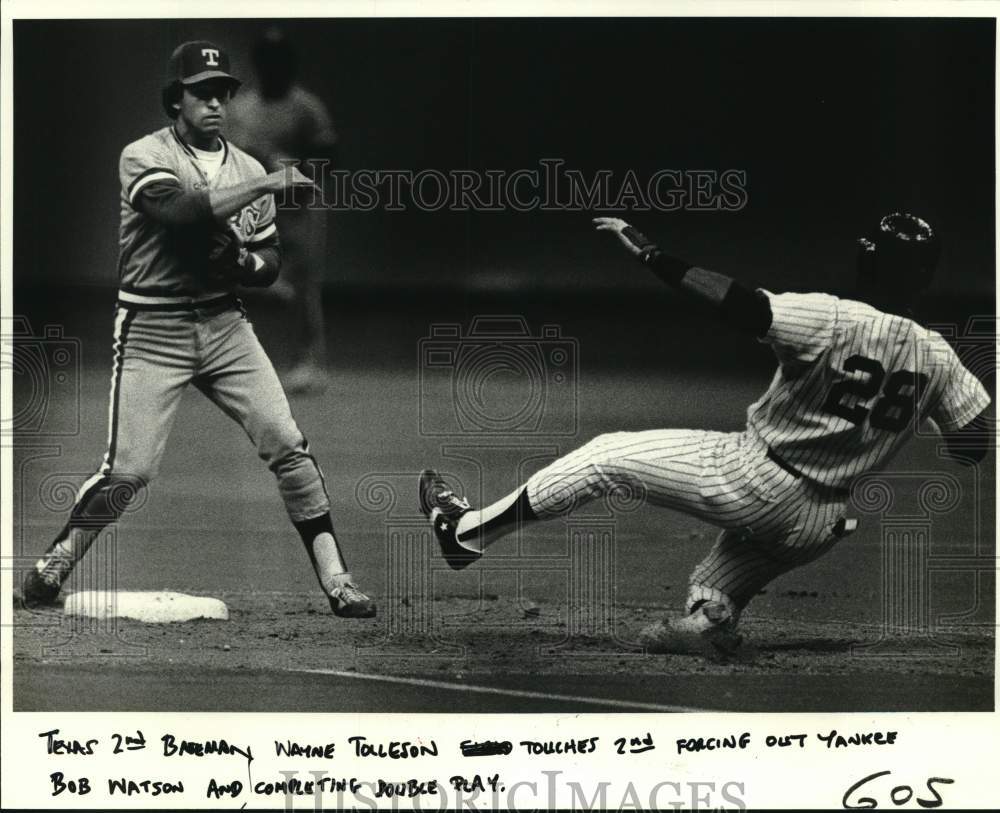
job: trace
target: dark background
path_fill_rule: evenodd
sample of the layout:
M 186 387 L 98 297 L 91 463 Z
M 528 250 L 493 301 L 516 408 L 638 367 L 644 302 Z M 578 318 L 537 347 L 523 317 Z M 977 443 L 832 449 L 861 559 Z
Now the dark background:
M 342 169 L 538 169 L 539 158 L 559 158 L 584 173 L 610 168 L 618 181 L 629 168 L 643 180 L 658 169 L 746 170 L 748 203 L 740 212 L 635 213 L 632 220 L 681 255 L 773 288 L 842 290 L 850 284 L 855 238 L 889 209 L 912 209 L 929 219 L 946 236 L 937 292 L 994 296 L 994 25 L 992 20 L 644 19 L 291 20 L 282 26 L 301 51 L 301 81 L 327 102 L 341 138 Z M 250 80 L 249 47 L 265 22 L 249 20 L 16 21 L 15 26 L 15 279 L 18 284 L 114 286 L 116 277 L 118 199 L 117 160 L 123 145 L 167 123 L 158 102 L 168 57 L 177 42 L 209 38 L 231 50 L 235 74 Z M 468 291 L 655 291 L 657 284 L 629 265 L 610 242 L 588 233 L 588 213 L 425 213 L 409 211 L 330 214 L 328 289 L 364 292 L 458 285 Z
M 746 171 L 748 203 L 740 212 L 621 213 L 679 255 L 771 289 L 849 291 L 858 236 L 895 208 L 920 212 L 944 234 L 944 253 L 924 318 L 964 336 L 969 316 L 995 313 L 994 21 L 990 20 L 294 20 L 284 26 L 302 53 L 302 83 L 327 100 L 339 133 L 345 169 L 537 169 L 540 158 L 561 158 L 569 168 L 648 176 L 658 169 Z M 671 427 L 735 431 L 745 426 L 745 407 L 767 387 L 775 356 L 647 276 L 608 236 L 591 234 L 588 212 L 424 213 L 331 213 L 325 295 L 331 382 L 326 393 L 291 397 L 292 409 L 326 473 L 337 531 L 360 585 L 378 598 L 385 623 L 394 583 L 386 566 L 390 521 L 360 505 L 357 486 L 376 472 L 399 476 L 398 513 L 416 515 L 415 473 L 428 464 L 459 475 L 474 503 L 508 492 L 546 456 L 566 452 L 603 432 Z M 75 427 L 62 436 L 17 433 L 15 551 L 30 563 L 65 523 L 65 509 L 42 499 L 55 475 L 77 485 L 93 472 L 105 449 L 119 198 L 117 160 L 123 145 L 167 123 L 158 101 L 168 55 L 179 41 L 207 37 L 231 49 L 237 74 L 248 76 L 247 51 L 264 22 L 210 21 L 18 21 L 14 27 L 14 313 L 28 317 L 35 336 L 51 325 L 79 352 L 80 374 L 53 391 L 46 425 Z M 270 622 L 284 634 L 298 622 L 264 610 L 269 590 L 321 601 L 310 568 L 267 471 L 238 427 L 191 387 L 170 438 L 160 474 L 141 512 L 123 518 L 118 572 L 121 588 L 192 590 L 233 597 L 247 645 L 273 661 Z M 893 689 L 908 709 L 979 708 L 993 704 L 992 665 L 973 688 L 922 658 L 889 665 L 889 680 L 867 673 L 848 685 L 844 675 L 860 663 L 829 642 L 841 622 L 872 630 L 887 611 L 880 519 L 861 512 L 859 532 L 816 562 L 779 578 L 753 603 L 749 623 L 777 617 L 781 632 L 762 636 L 782 658 L 786 621 L 802 622 L 817 641 L 818 681 L 805 687 L 809 709 L 874 707 L 885 693 L 857 700 L 875 682 Z M 543 404 L 568 434 L 438 436 L 425 432 L 424 413 L 452 419 L 458 367 L 425 392 L 424 344 L 435 322 L 468 325 L 475 315 L 520 314 L 537 337 L 543 325 L 556 325 L 579 365 L 571 394 Z M 918 485 L 939 472 L 958 477 L 962 503 L 933 522 L 932 555 L 964 556 L 986 568 L 932 574 L 928 614 L 991 631 L 995 626 L 995 454 L 974 470 L 941 461 L 936 438 L 914 439 L 891 465 L 902 477 L 895 504 L 901 514 L 916 509 Z M 703 522 L 652 508 L 625 516 L 616 524 L 617 602 L 680 610 L 687 576 L 715 535 Z M 470 568 L 465 574 L 435 573 L 436 596 L 529 598 L 559 612 L 564 586 L 552 576 L 514 588 Z M 290 364 L 293 321 L 279 302 L 257 295 L 247 302 L 257 332 L 279 370 Z M 728 682 L 726 691 L 784 711 L 797 707 L 772 679 L 809 671 L 780 659 L 745 693 Z M 984 347 L 975 370 L 995 397 L 994 336 L 965 337 L 967 361 Z M 536 684 L 535 639 L 515 639 L 501 661 Z M 554 521 L 524 536 L 531 554 L 563 550 L 568 526 Z M 537 382 L 515 374 L 497 377 L 488 395 L 516 407 Z M 627 674 L 624 696 L 666 698 L 675 684 L 658 678 L 641 687 Z M 229 703 L 185 674 L 181 682 L 219 709 Z M 37 396 L 27 375 L 14 375 L 15 406 Z M 353 643 L 362 634 L 341 626 L 315 640 Z M 958 707 L 925 681 L 924 669 L 942 675 Z M 65 705 L 40 682 L 43 708 Z M 519 555 L 521 541 L 496 547 L 497 556 Z M 587 676 L 587 694 L 610 683 Z M 132 687 L 131 673 L 110 678 Z M 341 662 L 322 648 L 327 665 Z

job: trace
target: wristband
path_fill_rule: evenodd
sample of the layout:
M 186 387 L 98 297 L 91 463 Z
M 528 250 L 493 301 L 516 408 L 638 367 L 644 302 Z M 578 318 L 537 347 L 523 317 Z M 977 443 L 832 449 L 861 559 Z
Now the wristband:
M 247 256 L 242 266 L 244 270 L 241 279 L 241 284 L 252 287 L 262 285 L 256 278 L 260 271 L 264 269 L 266 265 L 265 261 L 255 253 L 246 251 Z
M 638 257 L 641 262 L 651 268 L 657 276 L 669 284 L 674 285 L 679 285 L 687 271 L 694 266 L 690 263 L 663 253 L 656 244 L 640 232 L 631 226 L 627 226 L 621 230 L 624 237 L 639 249 Z
M 650 267 L 659 278 L 671 285 L 676 286 L 680 284 L 687 271 L 694 267 L 690 262 L 673 257 L 662 252 L 654 245 L 651 250 L 643 253 L 640 257 L 645 264 Z
M 656 244 L 632 226 L 626 226 L 622 231 L 622 235 L 640 250 L 640 257 L 647 252 L 652 250 L 656 250 Z

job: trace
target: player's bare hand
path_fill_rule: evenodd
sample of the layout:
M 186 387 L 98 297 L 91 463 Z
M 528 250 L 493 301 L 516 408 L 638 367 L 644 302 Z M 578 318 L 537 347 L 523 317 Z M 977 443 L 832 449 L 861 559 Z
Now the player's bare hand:
M 598 231 L 605 230 L 619 232 L 628 227 L 629 224 L 621 218 L 605 217 L 595 217 L 592 221 Z
M 232 222 L 228 221 L 226 231 L 218 232 L 212 236 L 212 243 L 208 258 L 208 274 L 212 282 L 227 284 L 238 281 L 246 270 L 249 254 L 244 244 L 243 237 L 238 227 Z
M 628 251 L 635 256 L 639 256 L 648 251 L 656 248 L 655 244 L 621 218 L 605 217 L 597 217 L 592 220 L 596 230 L 613 232 Z
M 271 177 L 274 178 L 275 186 L 274 192 L 292 189 L 298 187 L 312 187 L 318 189 L 314 182 L 299 170 L 297 166 L 291 165 L 287 165 L 281 170 L 274 172 Z
M 299 167 L 293 165 L 287 168 L 286 187 L 311 187 L 315 186 L 314 182 L 297 168 Z

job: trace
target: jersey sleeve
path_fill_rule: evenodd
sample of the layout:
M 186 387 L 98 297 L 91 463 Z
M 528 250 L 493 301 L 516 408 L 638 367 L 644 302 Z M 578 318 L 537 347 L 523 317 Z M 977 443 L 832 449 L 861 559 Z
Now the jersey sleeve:
M 275 220 L 276 208 L 273 194 L 268 194 L 262 198 L 260 215 L 257 221 L 253 234 L 247 242 L 251 251 L 266 244 L 275 242 L 277 237 L 277 230 Z
M 140 192 L 151 184 L 164 184 L 178 187 L 182 186 L 179 178 L 168 157 L 151 139 L 142 139 L 125 147 L 121 155 L 119 165 L 119 173 L 122 189 L 126 198 L 133 207 Z
M 775 295 L 761 288 L 761 293 L 765 295 L 770 305 L 772 320 L 767 332 L 759 341 L 772 347 L 780 361 L 812 362 L 824 352 L 832 343 L 837 322 L 839 300 L 834 296 L 819 293 L 801 294 L 787 293 Z
M 943 337 L 937 335 L 934 339 L 934 350 L 939 369 L 944 378 L 941 396 L 931 413 L 932 418 L 942 432 L 951 432 L 965 427 L 990 405 L 991 400 L 985 388 L 978 378 L 964 366 L 959 358 Z

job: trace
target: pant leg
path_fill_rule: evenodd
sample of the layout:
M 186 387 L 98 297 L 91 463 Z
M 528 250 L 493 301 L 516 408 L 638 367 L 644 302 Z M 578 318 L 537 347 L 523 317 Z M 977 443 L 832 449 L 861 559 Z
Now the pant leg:
M 724 528 L 744 528 L 756 523 L 772 509 L 775 499 L 772 492 L 790 476 L 781 471 L 773 480 L 763 477 L 749 464 L 738 434 L 688 430 L 651 430 L 639 432 L 625 432 L 602 435 L 532 476 L 526 485 L 532 510 L 542 518 L 568 513 L 584 502 L 619 491 L 628 492 L 630 497 L 693 515 Z
M 838 531 L 838 521 L 845 517 L 846 505 L 841 497 L 821 492 L 802 481 L 774 510 L 776 522 L 765 530 L 756 532 L 752 529 L 729 529 L 722 532 L 708 555 L 696 566 L 689 580 L 687 605 L 689 610 L 700 600 L 717 601 L 727 605 L 736 619 L 759 591 L 780 575 L 815 560 L 833 547 L 844 535 Z
M 240 311 L 229 309 L 220 314 L 205 314 L 198 325 L 202 341 L 202 362 L 195 382 L 199 389 L 240 425 L 257 448 L 258 454 L 276 476 L 280 493 L 292 522 L 299 522 L 315 518 L 329 511 L 330 505 L 321 471 L 293 417 L 286 396 L 270 361 L 250 324 Z
M 194 364 L 191 343 L 190 323 L 183 315 L 145 312 L 119 307 L 116 311 L 114 333 L 114 354 L 109 401 L 107 450 L 99 470 L 81 486 L 67 523 L 50 548 L 53 565 L 61 570 L 61 578 L 65 579 L 75 562 L 82 558 L 102 528 L 115 521 L 156 475 L 184 389 L 193 374 Z
M 724 529 L 711 551 L 690 576 L 688 603 L 711 599 L 727 604 L 736 616 L 762 587 L 781 574 L 817 558 L 839 540 L 833 529 L 845 510 L 843 496 L 824 493 L 767 459 L 766 448 L 747 442 L 743 435 L 691 430 L 654 430 L 645 432 L 604 434 L 537 473 L 528 481 L 528 497 L 533 510 L 541 519 L 568 513 L 584 502 L 624 488 L 633 498 L 693 515 Z

